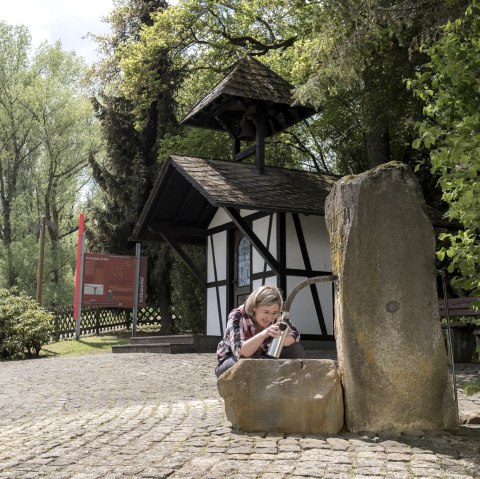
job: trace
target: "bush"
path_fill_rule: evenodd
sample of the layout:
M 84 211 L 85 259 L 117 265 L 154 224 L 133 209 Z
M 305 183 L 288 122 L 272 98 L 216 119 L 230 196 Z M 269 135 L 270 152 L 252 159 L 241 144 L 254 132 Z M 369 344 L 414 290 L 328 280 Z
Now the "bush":
M 171 273 L 172 297 L 172 312 L 175 316 L 173 328 L 176 333 L 188 333 L 199 334 L 204 333 L 206 329 L 205 318 L 205 292 L 202 285 L 198 281 L 183 262 L 178 259 L 174 264 Z M 200 270 L 205 272 L 206 268 L 205 260 L 207 254 L 202 247 L 186 246 L 185 250 L 193 260 Z
M 480 392 L 480 375 L 477 379 L 464 385 L 463 388 L 465 392 L 468 396 L 476 394 Z
M 24 357 L 38 357 L 41 349 L 43 345 L 49 342 L 51 332 L 53 328 L 53 316 L 42 308 L 31 298 L 13 288 L 9 290 L 5 289 L 0 289 L 0 357 L 6 359 Z

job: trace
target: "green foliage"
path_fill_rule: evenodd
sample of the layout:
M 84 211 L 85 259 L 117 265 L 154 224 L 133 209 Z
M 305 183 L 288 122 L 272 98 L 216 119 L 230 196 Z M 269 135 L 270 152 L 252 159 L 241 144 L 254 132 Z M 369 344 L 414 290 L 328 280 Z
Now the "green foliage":
M 346 174 L 360 172 L 380 162 L 392 160 L 404 161 L 413 166 L 425 152 L 411 151 L 411 142 L 415 136 L 415 122 L 422 117 L 421 103 L 406 91 L 404 79 L 411 76 L 426 57 L 417 47 L 421 39 L 427 37 L 441 19 L 445 19 L 463 0 L 448 2 L 405 0 L 364 2 L 360 0 L 312 2 L 277 0 L 253 0 L 248 2 L 199 0 L 180 0 L 169 8 L 159 9 L 152 14 L 152 23 L 141 29 L 134 41 L 127 42 L 117 52 L 117 60 L 123 73 L 121 92 L 133 102 L 138 121 L 143 121 L 139 112 L 154 101 L 159 91 L 175 90 L 175 109 L 178 118 L 182 118 L 194 104 L 220 80 L 233 63 L 247 53 L 256 56 L 296 86 L 298 101 L 318 107 L 319 111 L 306 128 L 296 127 L 294 134 L 280 135 L 268 140 L 267 163 L 274 164 L 281 158 L 285 165 L 311 168 L 318 172 Z M 158 57 L 167 58 L 179 73 L 174 81 L 167 75 L 157 75 L 154 63 Z M 185 151 L 192 138 L 189 133 L 178 132 L 174 134 L 180 151 Z M 422 183 L 427 197 L 436 195 L 428 177 Z M 213 144 L 218 139 L 209 137 L 209 151 L 219 150 Z
M 106 142 L 106 158 L 90 155 L 89 161 L 96 184 L 95 196 L 87 215 L 92 220 L 87 229 L 87 237 L 90 250 L 95 251 L 122 254 L 132 254 L 128 241 L 157 175 L 159 154 L 165 141 L 175 141 L 177 122 L 174 115 L 175 105 L 174 96 L 181 74 L 166 49 L 157 49 L 152 57 L 147 57 L 137 73 L 148 81 L 127 87 L 124 77 L 133 75 L 128 64 L 131 60 L 123 56 L 126 65 L 119 65 L 123 52 L 139 44 L 140 32 L 152 24 L 151 15 L 156 11 L 163 11 L 166 7 L 166 1 L 125 0 L 119 2 L 109 18 L 113 34 L 100 40 L 103 50 L 111 52 L 97 68 L 97 78 L 100 82 L 99 93 L 93 102 Z M 151 303 L 160 306 L 166 333 L 171 326 L 171 289 L 169 275 L 174 262 L 169 246 L 155 244 L 143 249 L 149 256 L 148 298 Z M 147 83 L 152 86 L 147 91 L 142 91 Z
M 206 314 L 205 293 L 203 286 L 193 277 L 191 272 L 184 263 L 178 260 L 172 270 L 171 276 L 173 312 L 176 318 L 174 324 L 175 331 L 181 333 L 205 333 L 205 323 L 204 319 Z M 202 272 L 206 269 L 206 256 L 204 248 L 188 246 L 184 249 Z
M 36 289 L 36 276 L 39 248 L 39 223 L 42 215 L 48 219 L 46 237 L 42 303 L 51 305 L 71 302 L 73 294 L 73 271 L 75 255 L 75 231 L 83 188 L 88 179 L 85 168 L 88 152 L 99 149 L 98 125 L 95 121 L 84 82 L 86 66 L 75 54 L 62 51 L 60 44 L 43 43 L 34 53 L 31 49 L 28 31 L 23 27 L 12 27 L 0 21 L 0 146 L 0 165 L 2 180 L 0 184 L 0 285 L 7 287 L 15 285 L 33 296 Z
M 451 284 L 459 290 L 475 296 L 480 296 L 480 244 L 478 235 L 480 226 L 480 101 L 479 88 L 480 68 L 480 6 L 477 0 L 472 0 L 464 16 L 446 24 L 441 37 L 427 52 L 430 60 L 418 74 L 412 84 L 418 97 L 425 103 L 424 111 L 427 118 L 419 126 L 420 138 L 413 143 L 416 148 L 422 146 L 429 149 L 433 172 L 439 175 L 439 184 L 443 192 L 443 199 L 448 205 L 447 218 L 464 226 L 456 232 L 444 232 L 440 236 L 443 245 L 438 254 L 439 260 L 449 260 L 448 272 L 455 273 Z
M 480 392 L 480 377 L 475 380 L 464 385 L 463 388 L 464 392 L 469 396 L 476 394 Z
M 43 345 L 47 344 L 50 339 L 50 334 L 53 329 L 53 316 L 42 308 L 31 298 L 24 293 L 20 293 L 15 289 L 0 289 L 0 357 L 9 359 L 27 356 L 27 357 L 38 356 Z
M 190 98 L 185 102 L 180 97 L 179 102 L 190 106 L 217 81 L 221 79 L 226 70 L 236 60 L 248 53 L 252 53 L 264 55 L 270 51 L 284 49 L 292 44 L 296 36 L 292 15 L 294 8 L 301 2 L 292 2 L 285 0 L 252 0 L 248 2 L 200 0 L 183 0 L 166 9 L 159 9 L 152 14 L 152 24 L 141 29 L 138 41 L 125 44 L 125 48 L 118 52 L 122 69 L 125 75 L 124 90 L 129 98 L 135 98 L 137 106 L 145 108 L 158 91 L 171 88 L 166 79 L 155 74 L 152 64 L 157 56 L 168 57 L 177 70 L 193 74 L 184 90 Z
M 421 39 L 426 39 L 440 20 L 446 18 L 453 8 L 452 2 L 404 0 L 377 0 L 366 2 L 359 0 L 327 0 L 320 2 L 311 2 L 311 28 L 294 46 L 296 58 L 292 65 L 295 75 L 302 84 L 297 90 L 297 98 L 319 107 L 321 111 L 319 118 L 322 134 L 337 162 L 338 171 L 343 173 L 358 172 L 386 161 L 403 161 L 413 166 L 422 152 L 412 152 L 410 144 L 416 135 L 414 123 L 422 118 L 421 103 L 407 92 L 403 79 L 413 76 L 416 70 L 425 60 L 424 54 L 417 47 Z M 429 183 L 421 183 L 425 191 Z
M 172 154 L 200 157 L 213 158 L 228 158 L 231 154 L 232 149 L 229 138 L 227 137 L 226 133 L 195 128 L 191 128 L 181 133 L 174 132 L 166 135 L 162 142 L 159 152 L 159 158 L 163 159 Z
M 261 0 L 242 2 L 199 0 L 183 0 L 166 9 L 159 9 L 152 14 L 152 24 L 142 27 L 137 41 L 125 43 L 116 56 L 123 73 L 123 81 L 119 88 L 125 96 L 132 101 L 137 117 L 137 126 L 144 124 L 142 110 L 148 107 L 160 92 L 174 90 L 174 108 L 177 118 L 181 119 L 227 72 L 235 62 L 246 54 L 261 56 L 262 61 L 288 80 L 293 81 L 291 64 L 294 60 L 291 48 L 303 27 L 300 19 L 308 17 L 304 2 Z M 323 150 L 319 151 L 319 143 L 311 140 L 311 127 L 298 127 L 293 135 L 281 135 L 267 141 L 267 164 L 282 166 L 305 166 L 329 173 L 328 162 L 322 160 Z M 179 129 L 167 134 L 161 143 L 160 160 L 164 153 L 187 153 L 196 156 L 214 157 L 227 159 L 231 157 L 230 140 L 226 141 L 226 134 L 188 129 Z M 158 75 L 153 63 L 158 57 L 167 58 L 177 74 L 174 79 L 168 75 Z
M 91 163 L 101 194 L 94 210 L 96 245 L 106 249 L 126 240 L 156 173 L 155 161 L 162 162 L 168 154 L 231 158 L 230 143 L 224 134 L 183 128 L 176 123 L 222 78 L 235 62 L 246 54 L 254 55 L 297 87 L 297 101 L 318 107 L 318 113 L 305 124 L 301 124 L 267 140 L 266 163 L 272 165 L 307 168 L 318 172 L 346 174 L 360 172 L 380 161 L 399 160 L 413 165 L 428 154 L 423 150 L 412 150 L 411 143 L 416 135 L 415 122 L 422 117 L 422 103 L 406 90 L 404 79 L 411 76 L 427 58 L 416 46 L 462 1 L 411 0 L 337 1 L 307 2 L 300 0 L 256 0 L 246 1 L 180 0 L 169 6 L 160 1 L 120 0 L 110 18 L 113 35 L 103 40 L 104 51 L 109 53 L 98 69 L 103 96 L 98 98 L 102 106 L 101 118 L 108 145 L 108 155 L 104 162 Z M 197 284 L 186 276 L 166 247 L 150 250 L 151 273 L 157 282 L 150 297 L 161 300 L 165 312 L 165 296 L 172 294 L 173 307 L 168 308 L 185 319 L 185 312 L 199 310 L 186 302 L 194 295 L 183 295 L 182 284 Z M 420 177 L 426 198 L 436 200 L 435 183 L 429 170 L 423 167 Z M 129 170 L 136 161 L 135 175 Z

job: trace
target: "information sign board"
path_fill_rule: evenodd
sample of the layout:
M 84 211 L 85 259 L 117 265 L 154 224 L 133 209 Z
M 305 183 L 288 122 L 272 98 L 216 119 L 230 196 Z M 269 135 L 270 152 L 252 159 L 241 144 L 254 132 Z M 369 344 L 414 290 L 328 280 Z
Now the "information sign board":
M 134 307 L 135 273 L 136 257 L 85 252 L 84 257 L 83 284 L 82 306 L 117 307 L 130 308 Z M 147 274 L 147 257 L 140 257 L 140 265 L 138 303 L 139 308 L 145 306 L 146 298 Z

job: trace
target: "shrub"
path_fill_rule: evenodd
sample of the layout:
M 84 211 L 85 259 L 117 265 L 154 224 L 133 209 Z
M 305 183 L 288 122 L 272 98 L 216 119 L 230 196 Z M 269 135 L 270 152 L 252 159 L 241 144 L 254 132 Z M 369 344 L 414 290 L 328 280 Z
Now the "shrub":
M 204 333 L 206 328 L 205 321 L 205 293 L 202 286 L 182 261 L 177 260 L 174 265 L 171 272 L 172 298 L 172 313 L 175 315 L 174 328 L 175 333 Z M 206 270 L 205 258 L 206 258 L 205 250 L 199 247 L 186 246 L 185 249 L 202 272 Z
M 464 385 L 463 388 L 465 392 L 468 396 L 473 395 L 480 392 L 480 375 L 477 379 Z
M 53 323 L 53 316 L 42 308 L 31 298 L 24 293 L 19 292 L 15 288 L 11 289 L 0 289 L 0 357 L 5 358 L 31 357 L 38 356 L 43 345 L 49 342 Z

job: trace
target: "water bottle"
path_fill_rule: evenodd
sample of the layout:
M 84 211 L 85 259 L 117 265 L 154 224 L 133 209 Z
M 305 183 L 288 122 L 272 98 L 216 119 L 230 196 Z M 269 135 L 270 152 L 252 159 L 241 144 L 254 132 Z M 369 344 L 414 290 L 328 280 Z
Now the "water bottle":
M 268 348 L 267 355 L 274 358 L 279 358 L 286 338 L 288 333 L 288 328 L 287 323 L 283 321 L 280 321 L 277 323 L 281 331 L 281 335 L 274 338 L 273 339 Z

